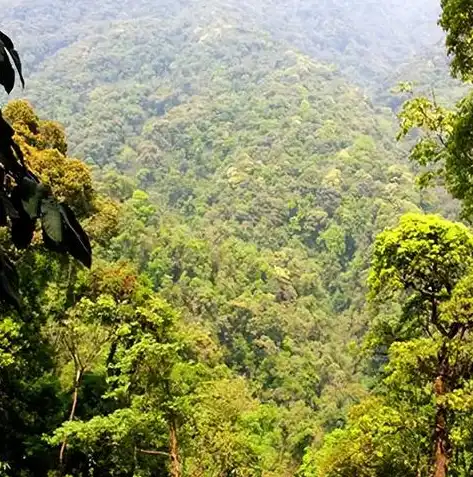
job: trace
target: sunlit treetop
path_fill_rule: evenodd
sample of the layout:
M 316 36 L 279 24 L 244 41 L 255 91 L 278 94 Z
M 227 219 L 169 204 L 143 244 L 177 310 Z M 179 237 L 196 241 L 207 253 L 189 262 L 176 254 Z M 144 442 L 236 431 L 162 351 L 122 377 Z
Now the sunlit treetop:
M 91 264 L 91 246 L 88 238 L 65 199 L 73 199 L 78 210 L 82 208 L 81 199 L 86 199 L 90 188 L 90 176 L 78 162 L 65 163 L 64 155 L 67 150 L 64 137 L 61 130 L 52 123 L 41 123 L 26 102 L 17 102 L 6 109 L 5 115 L 0 112 L 0 226 L 10 228 L 12 242 L 19 249 L 27 248 L 31 244 L 38 220 L 40 220 L 44 245 L 53 250 L 70 254 L 89 268 Z M 0 83 L 7 93 L 11 92 L 15 84 L 15 66 L 20 82 L 24 85 L 20 58 L 12 42 L 4 33 L 0 32 Z M 0 299 L 20 309 L 19 286 L 19 278 L 13 263 L 5 252 L 0 252 Z M 53 161 L 56 165 L 56 176 L 76 186 L 71 188 L 72 194 L 66 194 L 64 188 L 57 188 L 54 177 L 43 173 L 45 163 Z M 6 121 L 4 116 L 9 117 L 19 129 L 21 139 L 15 135 L 15 129 Z M 38 146 L 44 151 L 33 154 L 31 147 Z M 56 197 L 53 192 L 60 192 Z M 85 179 L 86 185 L 80 182 Z

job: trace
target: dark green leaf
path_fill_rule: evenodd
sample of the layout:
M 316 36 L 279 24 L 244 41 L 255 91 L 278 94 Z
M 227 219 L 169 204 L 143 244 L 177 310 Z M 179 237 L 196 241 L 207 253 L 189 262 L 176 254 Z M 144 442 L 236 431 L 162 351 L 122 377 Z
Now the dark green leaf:
M 30 218 L 34 219 L 39 217 L 40 211 L 40 202 L 46 193 L 46 188 L 41 184 L 26 175 L 21 181 L 19 185 L 19 191 L 23 208 Z
M 10 216 L 12 225 L 11 230 L 12 241 L 18 249 L 23 249 L 28 247 L 32 240 L 35 228 L 35 220 L 30 218 L 28 214 L 24 211 L 22 206 L 19 188 L 15 187 L 11 194 L 11 202 L 12 208 L 11 212 L 15 211 L 17 215 L 13 214 Z
M 49 239 L 58 244 L 62 244 L 64 236 L 63 231 L 62 215 L 59 204 L 53 199 L 49 198 L 42 201 L 41 204 L 41 217 L 43 232 L 47 235 Z
M 0 200 L 0 226 L 3 227 L 7 226 L 7 214 L 3 199 L 3 197 L 1 197 Z
M 61 204 L 60 208 L 64 226 L 64 234 L 65 242 L 64 244 L 68 252 L 87 267 L 90 268 L 92 260 L 92 251 L 90 242 L 88 237 L 81 225 L 80 225 L 71 209 L 65 204 Z
M 44 226 L 42 226 L 42 232 L 43 242 L 46 248 L 53 251 L 65 254 L 67 253 L 67 251 L 63 245 L 55 242 L 49 238 L 44 228 Z
M 25 86 L 24 78 L 23 78 L 21 61 L 18 53 L 15 48 L 13 43 L 9 37 L 0 31 L 0 42 L 4 45 L 4 49 L 6 49 L 11 57 L 13 61 L 18 72 L 19 77 L 23 87 Z
M 11 126 L 4 119 L 0 112 L 0 161 L 7 173 L 12 175 L 16 178 L 22 178 L 27 172 L 24 163 L 23 154 L 20 147 L 13 141 L 14 132 Z
M 20 217 L 20 213 L 14 206 L 10 199 L 4 196 L 2 198 L 2 202 L 6 212 L 7 216 L 11 218 L 12 219 L 17 219 Z
M 12 225 L 11 232 L 12 240 L 15 246 L 19 249 L 23 249 L 27 248 L 30 244 L 32 240 L 35 228 L 35 220 L 30 219 L 30 217 L 25 213 L 20 213 L 20 217 L 17 219 L 12 219 Z
M 10 304 L 20 311 L 20 298 L 18 293 L 19 283 L 19 277 L 14 265 L 3 252 L 0 255 L 0 298 L 1 300 Z
M 9 94 L 13 90 L 15 78 L 15 74 L 8 55 L 5 48 L 0 44 L 0 84 L 4 85 L 5 91 Z
M 13 205 L 9 198 L 2 194 L 0 194 L 0 226 L 7 226 L 7 217 L 10 217 L 12 219 L 19 219 L 20 215 Z

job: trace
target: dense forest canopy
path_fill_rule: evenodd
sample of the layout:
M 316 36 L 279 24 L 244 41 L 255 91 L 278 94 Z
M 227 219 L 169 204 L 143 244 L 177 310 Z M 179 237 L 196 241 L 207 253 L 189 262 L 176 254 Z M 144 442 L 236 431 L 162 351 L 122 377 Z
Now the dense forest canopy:
M 216 22 L 222 26 L 227 24 L 271 35 L 275 40 L 287 42 L 307 54 L 335 64 L 358 79 L 372 82 L 389 73 L 394 64 L 398 64 L 424 47 L 428 47 L 441 40 L 441 30 L 435 25 L 440 8 L 434 0 L 416 0 L 409 2 L 401 0 L 386 0 L 380 1 L 328 0 L 313 2 L 306 0 L 261 0 L 257 2 L 228 0 L 161 0 L 157 1 L 141 0 L 133 2 L 126 0 L 94 2 L 87 0 L 82 2 L 46 0 L 13 0 L 1 2 L 4 20 L 8 24 L 10 32 L 19 38 L 20 45 L 26 48 L 25 60 L 28 66 L 40 69 L 47 58 L 87 37 L 106 33 L 112 23 L 123 27 L 128 21 L 138 25 L 142 20 L 152 18 L 160 21 L 162 27 L 167 28 L 177 20 L 178 29 L 185 31 L 190 24 L 194 23 L 201 28 L 207 28 Z M 41 31 L 42 40 L 39 44 L 35 39 L 35 33 Z M 28 33 L 21 38 L 17 33 L 24 32 Z
M 9 218 L 0 230 L 0 242 L 18 271 L 22 306 L 19 311 L 4 303 L 0 317 L 0 473 L 7 476 L 334 477 L 438 477 L 471 475 L 472 462 L 470 357 L 472 234 L 466 224 L 471 218 L 472 189 L 469 177 L 469 84 L 468 29 L 463 2 L 455 0 L 375 1 L 237 0 L 116 1 L 0 0 L 3 30 L 13 38 L 23 61 L 26 90 L 16 89 L 2 111 L 28 163 L 61 202 L 74 210 L 92 245 L 94 257 L 90 270 L 66 255 L 45 249 L 39 227 L 31 226 L 31 245 L 23 251 L 10 241 Z M 405 84 L 400 95 L 392 91 L 399 81 L 417 81 L 416 90 Z M 457 78 L 448 76 L 451 58 Z M 447 59 L 443 34 L 453 56 Z M 441 12 L 444 34 L 436 22 Z

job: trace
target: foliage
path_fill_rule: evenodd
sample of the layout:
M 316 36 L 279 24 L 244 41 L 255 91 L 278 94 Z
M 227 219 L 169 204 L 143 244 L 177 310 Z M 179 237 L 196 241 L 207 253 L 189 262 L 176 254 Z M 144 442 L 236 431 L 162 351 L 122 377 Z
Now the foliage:
M 1 187 L 0 194 L 0 227 L 10 226 L 13 245 L 20 249 L 27 248 L 32 241 L 37 219 L 41 219 L 44 243 L 50 248 L 67 252 L 90 268 L 91 262 L 91 251 L 89 239 L 76 219 L 71 209 L 64 203 L 58 203 L 47 186 L 40 182 L 36 175 L 29 169 L 20 144 L 15 141 L 13 128 L 5 120 L 0 112 Z M 0 31 L 0 82 L 8 94 L 12 91 L 15 81 L 15 74 L 11 61 L 12 60 L 17 70 L 19 77 L 24 87 L 20 58 L 10 38 Z M 0 262 L 0 299 L 13 305 L 20 311 L 20 300 L 18 296 L 19 278 L 13 263 L 5 253 L 1 251 Z M 20 103 L 16 112 L 13 105 L 6 112 L 7 117 L 12 116 L 23 126 L 29 129 L 32 135 L 35 131 L 34 113 L 24 104 Z M 41 131 L 45 136 L 47 143 L 52 131 L 50 125 Z M 54 144 L 45 144 L 45 146 L 54 146 Z
M 407 216 L 398 228 L 375 237 L 405 212 L 440 211 L 455 217 L 457 205 L 440 191 L 418 191 L 413 182 L 417 171 L 404 160 L 406 150 L 395 143 L 395 120 L 389 108 L 375 104 L 349 79 L 373 86 L 424 42 L 410 31 L 421 15 L 431 16 L 430 2 L 412 2 L 409 10 L 396 2 L 360 2 L 356 12 L 348 1 L 314 3 L 270 0 L 251 2 L 130 1 L 65 3 L 40 0 L 2 5 L 11 31 L 26 31 L 23 16 L 42 32 L 41 42 L 26 34 L 22 36 L 25 64 L 32 73 L 29 93 L 39 113 L 23 100 L 15 100 L 3 108 L 30 170 L 81 218 L 95 252 L 90 271 L 46 250 L 35 232 L 31 246 L 23 251 L 10 246 L 6 229 L 0 238 L 17 262 L 20 279 L 31 285 L 22 291 L 26 320 L 7 312 L 0 322 L 0 410 L 8 417 L 0 426 L 8 440 L 0 448 L 0 460 L 12 475 L 91 475 L 288 477 L 295 475 L 413 475 L 430 467 L 432 416 L 436 400 L 431 388 L 436 356 L 445 338 L 456 326 L 457 366 L 464 378 L 468 343 L 459 336 L 468 322 L 468 261 L 471 245 L 468 229 L 435 216 Z M 469 384 L 457 380 L 446 396 L 457 417 L 449 422 L 449 441 L 458 451 L 451 469 L 469 469 Z M 416 121 L 444 132 L 456 118 L 436 103 L 421 103 L 429 119 L 410 110 Z M 365 298 L 372 251 L 376 256 L 370 281 L 374 293 L 395 300 L 376 304 L 378 314 L 371 324 Z M 51 203 L 44 200 L 45 230 L 53 239 L 68 238 Z M 432 302 L 419 293 L 426 279 L 434 287 L 439 311 L 439 322 L 423 326 Z M 366 359 L 359 349 L 368 326 L 373 359 Z M 398 20 L 398 32 L 382 27 L 393 14 Z M 338 61 L 345 75 L 319 61 L 324 58 Z M 410 272 L 415 287 L 401 283 L 403 274 Z M 432 261 L 443 276 L 428 273 Z M 58 212 L 71 223 L 67 207 Z M 426 368 L 416 374 L 419 357 Z M 367 14 L 380 20 L 367 24 Z
M 388 347 L 388 360 L 383 369 L 383 378 L 378 390 L 378 399 L 370 398 L 352 410 L 349 422 L 345 430 L 330 434 L 321 450 L 308 454 L 305 469 L 315 469 L 316 475 L 361 475 L 366 476 L 403 475 L 468 475 L 471 471 L 469 449 L 470 445 L 467 416 L 470 408 L 471 340 L 470 288 L 471 276 L 473 236 L 465 226 L 449 222 L 437 216 L 406 215 L 402 218 L 398 227 L 380 234 L 375 243 L 370 282 L 372 297 L 376 302 L 399 300 L 404 304 L 395 322 L 379 312 L 370 332 L 373 351 L 377 352 L 381 346 Z
M 473 22 L 473 18 L 469 3 L 463 0 L 442 0 L 442 14 L 440 20 L 440 24 L 447 33 L 446 42 L 447 52 L 454 57 L 451 66 L 453 75 L 460 78 L 465 81 L 470 81 L 473 66 L 470 48 L 473 31 L 472 28 Z

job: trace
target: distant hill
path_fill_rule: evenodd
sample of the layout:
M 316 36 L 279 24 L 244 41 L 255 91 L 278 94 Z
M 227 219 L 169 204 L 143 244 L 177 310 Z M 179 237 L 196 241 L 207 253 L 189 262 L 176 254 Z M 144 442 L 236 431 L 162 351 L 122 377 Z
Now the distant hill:
M 366 280 L 374 237 L 407 211 L 435 211 L 454 217 L 457 207 L 442 191 L 419 191 L 415 184 L 416 171 L 407 159 L 409 145 L 397 143 L 393 98 L 385 92 L 403 76 L 441 37 L 436 24 L 437 4 L 430 1 L 317 0 L 115 0 L 74 2 L 67 0 L 0 0 L 7 32 L 16 40 L 25 59 L 27 94 L 41 115 L 65 124 L 71 153 L 92 166 L 98 190 L 125 205 L 119 220 L 119 231 L 101 253 L 109 260 L 130 259 L 161 296 L 180 312 L 185 324 L 204 324 L 222 352 L 218 359 L 247 382 L 256 400 L 276 407 L 282 424 L 281 445 L 264 444 L 277 461 L 285 458 L 280 470 L 263 475 L 278 477 L 295 475 L 308 445 L 319 442 L 325 432 L 344 425 L 347 408 L 365 393 L 358 348 L 371 315 L 366 309 Z M 438 75 L 438 82 L 447 81 L 447 70 L 439 59 Z M 431 67 L 421 60 L 418 73 L 422 82 Z M 256 426 L 265 437 L 268 432 L 258 419 Z
M 95 1 L 87 0 L 81 2 L 50 0 L 13 0 L 0 2 L 5 27 L 13 36 L 20 39 L 20 44 L 26 53 L 25 57 L 28 68 L 36 70 L 41 69 L 43 61 L 65 48 L 96 34 L 104 34 L 110 22 L 142 20 L 154 18 L 164 23 L 175 22 L 179 17 L 181 26 L 191 22 L 194 27 L 204 28 L 218 18 L 224 20 L 227 24 L 270 34 L 274 39 L 285 41 L 313 57 L 335 64 L 353 79 L 366 83 L 376 82 L 411 56 L 438 41 L 442 34 L 436 24 L 439 7 L 435 0 L 417 0 L 409 2 L 398 0 L 325 0 L 316 2 L 309 0 L 193 0 L 160 1 L 140 0 Z
M 437 44 L 426 48 L 421 52 L 413 57 L 407 59 L 388 75 L 383 82 L 373 89 L 373 96 L 377 103 L 388 105 L 395 111 L 400 107 L 405 99 L 405 96 L 394 93 L 397 86 L 400 82 L 413 82 L 415 94 L 423 94 L 430 97 L 434 96 L 437 101 L 443 104 L 451 106 L 464 96 L 464 94 L 468 91 L 468 87 L 450 76 L 449 63 L 442 41 Z

